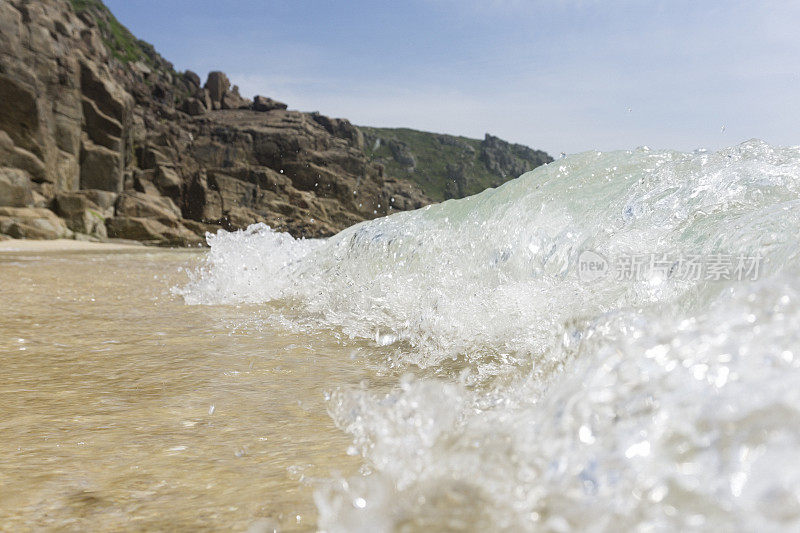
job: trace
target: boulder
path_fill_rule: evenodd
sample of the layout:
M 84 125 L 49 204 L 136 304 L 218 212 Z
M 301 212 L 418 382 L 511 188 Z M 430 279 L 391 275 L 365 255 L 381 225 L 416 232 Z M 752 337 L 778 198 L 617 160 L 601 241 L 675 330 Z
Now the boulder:
M 287 105 L 281 102 L 276 101 L 270 98 L 258 95 L 254 99 L 252 106 L 252 110 L 260 112 L 266 112 L 278 109 L 283 110 L 287 109 Z
M 38 208 L 0 207 L 0 232 L 14 238 L 47 239 L 70 238 L 74 234 L 66 226 L 64 222 L 51 211 L 44 208 Z
M 147 243 L 162 245 L 181 246 L 195 245 L 202 243 L 203 239 L 176 220 L 173 224 L 168 225 L 161 221 L 149 218 L 118 216 L 105 220 L 109 237 L 135 240 Z
M 56 197 L 53 204 L 55 211 L 64 219 L 67 226 L 72 231 L 88 235 L 94 235 L 104 239 L 107 235 L 105 224 L 106 215 L 101 207 L 91 201 L 88 195 L 77 192 L 70 193 L 59 193 Z
M 201 79 L 198 74 L 190 70 L 188 70 L 183 73 L 183 77 L 184 81 L 188 83 L 193 89 L 197 89 L 201 87 Z
M 155 196 L 132 191 L 121 193 L 116 205 L 116 215 L 127 217 L 148 217 L 162 219 L 179 219 L 181 215 L 180 211 L 170 199 L 162 196 Z
M 176 201 L 180 201 L 182 185 L 182 180 L 175 170 L 168 166 L 161 165 L 157 169 L 155 175 L 154 183 L 160 192 L 164 195 Z
M 90 190 L 75 191 L 75 194 L 81 194 L 98 207 L 102 216 L 107 217 L 113 216 L 118 194 L 108 191 L 90 189 Z
M 23 207 L 32 205 L 34 200 L 32 192 L 32 186 L 31 181 L 28 175 L 25 171 L 18 169 L 4 167 L 0 169 L 0 206 Z
M 223 95 L 221 106 L 222 109 L 250 109 L 252 103 L 240 95 L 238 86 L 234 86 L 232 90 Z
M 196 98 L 189 98 L 182 104 L 181 110 L 189 115 L 194 116 L 204 115 L 207 111 L 205 104 L 200 100 Z
M 53 210 L 60 216 L 66 219 L 77 213 L 80 213 L 88 209 L 93 208 L 99 212 L 100 208 L 96 205 L 84 195 L 77 192 L 63 192 L 57 194 L 53 202 Z
M 209 92 L 211 100 L 216 104 L 221 104 L 224 95 L 229 91 L 231 84 L 226 74 L 219 71 L 213 71 L 209 73 L 205 87 Z
M 156 170 L 153 169 L 143 170 L 138 170 L 134 171 L 134 184 L 132 189 L 139 192 L 156 197 L 160 196 L 161 194 L 154 182 L 156 174 Z
M 134 62 L 130 66 L 132 71 L 144 78 L 149 78 L 152 74 L 152 69 L 145 64 L 141 61 Z

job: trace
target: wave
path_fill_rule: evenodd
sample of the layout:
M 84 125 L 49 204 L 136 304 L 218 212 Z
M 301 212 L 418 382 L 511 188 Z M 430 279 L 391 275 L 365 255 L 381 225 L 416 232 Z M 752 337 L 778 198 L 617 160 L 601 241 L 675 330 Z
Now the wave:
M 297 319 L 313 327 L 331 327 L 390 349 L 392 366 L 415 371 L 387 395 L 367 390 L 338 390 L 328 403 L 332 418 L 353 437 L 372 474 L 338 481 L 316 495 L 324 530 L 455 529 L 541 530 L 688 529 L 763 529 L 797 527 L 800 520 L 800 468 L 790 460 L 800 443 L 800 366 L 798 258 L 800 227 L 800 150 L 752 141 L 713 153 L 640 150 L 571 155 L 478 195 L 359 224 L 327 240 L 296 240 L 260 225 L 241 232 L 210 234 L 207 261 L 179 291 L 190 304 L 219 304 L 285 302 L 300 310 Z

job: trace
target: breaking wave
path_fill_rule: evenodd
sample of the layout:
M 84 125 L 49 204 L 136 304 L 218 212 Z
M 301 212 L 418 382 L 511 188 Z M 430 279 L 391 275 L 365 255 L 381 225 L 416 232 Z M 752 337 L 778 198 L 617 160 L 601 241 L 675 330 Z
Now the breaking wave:
M 292 320 L 307 327 L 332 329 L 372 342 L 385 364 L 404 376 L 390 392 L 362 388 L 334 391 L 328 403 L 331 416 L 353 439 L 365 462 L 365 475 L 333 482 L 316 494 L 322 530 L 337 531 L 458 529 L 527 530 L 776 530 L 800 528 L 800 463 L 792 459 L 800 449 L 800 238 L 800 150 L 752 141 L 713 153 L 637 150 L 606 153 L 590 152 L 566 157 L 478 195 L 359 224 L 327 240 L 297 240 L 258 224 L 243 232 L 210 234 L 207 261 L 179 291 L 190 304 L 283 303 L 298 311 Z

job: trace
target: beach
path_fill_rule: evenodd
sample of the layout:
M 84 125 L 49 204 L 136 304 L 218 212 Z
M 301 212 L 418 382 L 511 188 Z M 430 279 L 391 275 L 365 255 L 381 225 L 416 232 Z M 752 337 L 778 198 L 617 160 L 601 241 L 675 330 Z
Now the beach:
M 42 240 L 20 239 L 11 239 L 7 240 L 0 240 L 0 253 L 39 252 L 90 252 L 131 251 L 144 249 L 143 245 L 132 241 L 122 242 L 97 242 L 68 239 Z
M 790 2 L 151 2 L 123 0 L 0 0 L 0 531 L 195 531 L 363 533 L 496 532 L 558 533 L 800 531 L 800 146 L 797 134 L 800 5 Z

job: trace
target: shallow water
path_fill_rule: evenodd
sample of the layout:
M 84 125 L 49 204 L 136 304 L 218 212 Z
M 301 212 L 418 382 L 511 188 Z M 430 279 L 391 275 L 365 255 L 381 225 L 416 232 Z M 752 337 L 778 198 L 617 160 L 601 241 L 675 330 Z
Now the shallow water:
M 245 306 L 192 307 L 170 294 L 170 288 L 187 280 L 182 268 L 198 263 L 200 252 L 146 250 L 122 253 L 0 253 L 0 362 L 3 372 L 0 388 L 0 530 L 182 530 L 199 529 L 244 530 L 254 524 L 279 524 L 286 530 L 313 528 L 317 514 L 312 498 L 315 478 L 354 474 L 361 462 L 346 454 L 350 439 L 335 427 L 324 406 L 324 391 L 369 378 L 373 371 L 348 356 L 355 349 L 326 332 L 310 336 L 263 324 L 255 328 L 241 323 L 241 316 L 254 312 Z

